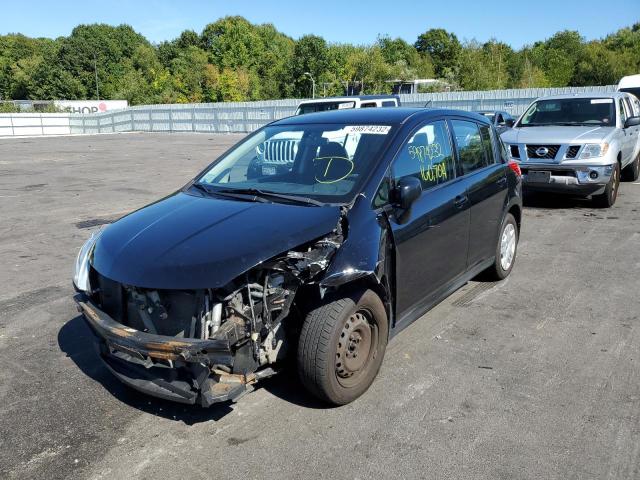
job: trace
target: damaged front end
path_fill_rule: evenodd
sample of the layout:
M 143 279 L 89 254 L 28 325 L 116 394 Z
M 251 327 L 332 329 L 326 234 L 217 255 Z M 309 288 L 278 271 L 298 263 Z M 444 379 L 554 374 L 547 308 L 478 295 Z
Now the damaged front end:
M 112 373 L 127 385 L 154 396 L 178 402 L 206 406 L 240 397 L 258 380 L 275 374 L 297 338 L 299 331 L 302 300 L 308 295 L 318 295 L 321 290 L 318 283 L 344 240 L 342 218 L 332 233 L 319 240 L 295 249 L 260 264 L 221 288 L 186 290 L 158 290 L 127 285 L 110 280 L 91 267 L 88 271 L 88 291 L 79 291 L 75 298 L 79 309 L 97 337 L 100 356 Z

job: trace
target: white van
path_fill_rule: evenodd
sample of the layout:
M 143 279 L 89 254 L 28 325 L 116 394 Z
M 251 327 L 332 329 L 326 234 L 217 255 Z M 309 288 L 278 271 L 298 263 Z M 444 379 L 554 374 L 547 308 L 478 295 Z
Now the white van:
M 632 75 L 623 77 L 620 81 L 617 88 L 618 91 L 627 92 L 632 94 L 640 100 L 640 74 L 635 74 L 637 75 Z

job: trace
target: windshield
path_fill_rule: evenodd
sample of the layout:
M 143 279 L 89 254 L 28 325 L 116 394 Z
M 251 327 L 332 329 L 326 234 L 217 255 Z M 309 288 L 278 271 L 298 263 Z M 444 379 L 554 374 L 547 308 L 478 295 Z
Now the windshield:
M 344 109 L 350 109 L 355 108 L 355 101 L 341 101 L 337 102 L 323 102 L 303 104 L 299 106 L 296 115 L 326 111 Z
M 269 126 L 263 128 L 240 143 L 225 156 L 214 163 L 208 171 L 197 180 L 197 186 L 204 187 L 212 194 L 222 193 L 231 194 L 245 193 L 254 195 L 277 194 L 289 196 L 282 201 L 289 201 L 294 197 L 311 199 L 327 203 L 346 203 L 352 200 L 378 159 L 389 138 L 393 127 L 384 125 L 318 124 Z M 279 201 L 272 195 L 267 195 L 269 201 Z
M 543 100 L 535 102 L 525 113 L 519 123 L 521 127 L 535 126 L 562 125 L 615 126 L 615 110 L 613 98 L 567 98 L 569 99 Z

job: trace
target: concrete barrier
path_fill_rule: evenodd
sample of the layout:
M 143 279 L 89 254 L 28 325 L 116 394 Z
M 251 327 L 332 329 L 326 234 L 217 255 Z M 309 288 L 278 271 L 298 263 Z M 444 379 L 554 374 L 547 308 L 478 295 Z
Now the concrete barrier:
M 0 136 L 32 136 L 55 135 L 63 135 L 71 133 L 69 113 L 13 113 L 9 114 L 0 114 Z

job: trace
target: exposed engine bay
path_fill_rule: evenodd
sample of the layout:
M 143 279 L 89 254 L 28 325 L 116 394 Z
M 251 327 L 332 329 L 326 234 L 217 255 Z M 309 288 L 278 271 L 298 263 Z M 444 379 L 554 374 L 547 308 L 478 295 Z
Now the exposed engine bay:
M 295 343 L 300 326 L 298 311 L 300 299 L 311 291 L 319 292 L 317 281 L 345 239 L 345 220 L 342 216 L 340 222 L 332 233 L 322 239 L 289 251 L 273 259 L 260 264 L 222 288 L 193 290 L 155 290 L 117 283 L 92 270 L 90 274 L 92 289 L 86 302 L 78 301 L 78 306 L 102 341 L 100 346 L 103 359 L 111 371 L 132 387 L 149 391 L 149 384 L 143 389 L 137 382 L 154 382 L 158 396 L 187 403 L 201 403 L 204 407 L 216 402 L 237 399 L 254 381 L 274 374 Z M 132 372 L 131 363 L 145 367 Z M 108 319 L 99 319 L 100 315 L 106 315 Z

